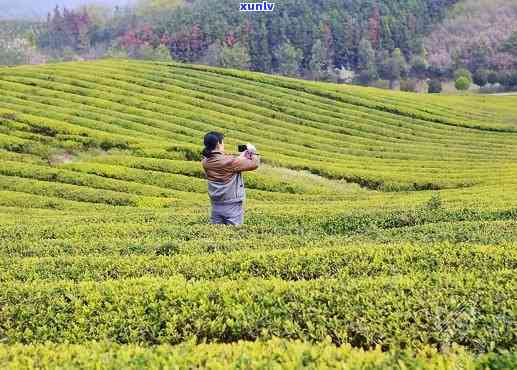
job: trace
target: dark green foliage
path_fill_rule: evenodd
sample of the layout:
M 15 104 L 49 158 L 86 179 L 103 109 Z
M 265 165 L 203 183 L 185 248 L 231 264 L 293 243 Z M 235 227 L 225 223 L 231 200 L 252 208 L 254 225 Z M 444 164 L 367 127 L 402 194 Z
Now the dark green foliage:
M 177 253 L 178 251 L 178 246 L 172 243 L 164 243 L 166 244 L 159 245 L 156 249 L 156 253 L 157 255 L 166 256 L 171 256 Z
M 279 64 L 278 71 L 281 74 L 286 76 L 295 77 L 299 75 L 300 66 L 303 59 L 303 51 L 295 47 L 288 42 L 283 44 L 282 44 L 276 54 L 277 59 Z
M 363 39 L 359 45 L 358 58 L 358 67 L 360 72 L 359 79 L 359 83 L 366 85 L 371 81 L 378 79 L 378 72 L 377 67 L 375 63 L 375 52 L 369 40 Z
M 497 73 L 497 82 L 503 86 L 506 87 L 510 86 L 511 76 L 511 72 L 507 71 L 501 71 Z
M 410 63 L 411 69 L 411 74 L 416 77 L 419 78 L 424 78 L 426 75 L 428 71 L 428 64 L 424 57 L 420 56 L 416 56 L 411 59 Z
M 474 73 L 473 78 L 473 82 L 477 85 L 481 87 L 483 87 L 488 83 L 489 71 L 485 69 L 479 69 Z
M 408 70 L 408 66 L 405 58 L 401 50 L 398 48 L 392 52 L 390 57 L 386 60 L 381 71 L 381 77 L 388 79 L 392 83 L 401 79 L 402 78 L 407 76 Z
M 503 51 L 510 53 L 515 56 L 517 56 L 517 31 L 514 31 L 508 39 L 502 44 L 501 49 Z
M 326 48 L 321 40 L 316 40 L 312 48 L 311 53 L 311 59 L 309 63 L 308 69 L 311 76 L 313 80 L 329 81 L 332 73 L 333 65 L 331 60 L 329 56 L 329 50 Z
M 197 1 L 158 12 L 154 6 L 144 17 L 132 10 L 117 9 L 106 24 L 95 22 L 95 17 L 85 13 L 56 9 L 48 20 L 45 30 L 37 35 L 38 43 L 41 48 L 47 50 L 55 57 L 65 57 L 71 51 L 77 53 L 110 47 L 132 57 L 139 58 L 143 54 L 156 55 L 149 49 L 168 48 L 173 59 L 186 62 L 207 62 L 212 65 L 247 69 L 264 72 L 278 72 L 285 75 L 308 76 L 312 75 L 319 80 L 334 80 L 333 69 L 342 67 L 368 71 L 369 81 L 375 80 L 381 65 L 373 62 L 376 52 L 399 49 L 406 58 L 420 54 L 422 49 L 422 37 L 432 25 L 441 20 L 454 0 L 421 0 L 417 2 L 404 0 L 395 7 L 387 0 L 366 4 L 361 0 L 317 2 L 310 0 L 288 0 L 276 5 L 275 11 L 267 14 L 256 13 L 253 17 L 239 12 L 239 4 L 232 0 Z M 413 66 L 415 75 L 420 78 L 425 71 L 425 61 L 417 58 Z M 385 77 L 392 80 L 398 79 L 397 61 L 391 64 L 390 70 Z M 286 45 L 292 45 L 292 49 L 283 49 Z
M 436 79 L 433 79 L 429 81 L 428 88 L 428 92 L 431 93 L 441 93 L 442 91 L 442 83 L 440 80 Z
M 498 73 L 494 71 L 489 71 L 487 78 L 487 82 L 491 84 L 495 84 L 498 83 Z
M 513 70 L 510 76 L 508 85 L 512 88 L 516 88 L 517 86 L 517 70 Z
M 180 31 L 172 36 L 169 44 L 171 55 L 173 59 L 185 62 L 197 60 L 205 53 L 208 46 L 208 36 L 198 24 L 193 24 L 184 31 Z
M 249 69 L 250 65 L 250 57 L 247 48 L 239 43 L 236 43 L 231 46 L 214 43 L 209 47 L 205 56 L 202 61 L 210 65 L 215 65 L 227 68 Z
M 257 20 L 252 22 L 247 36 L 249 41 L 249 50 L 251 61 L 251 66 L 250 70 L 255 71 L 270 72 L 272 68 L 272 50 L 268 38 L 268 33 L 266 23 L 262 18 L 257 18 Z
M 517 70 L 513 70 L 511 71 L 503 71 L 498 73 L 497 76 L 497 82 L 498 82 L 504 87 L 508 89 L 512 89 L 517 87 Z
M 371 81 L 370 78 L 371 77 L 369 72 L 366 70 L 361 70 L 356 76 L 354 82 L 355 83 L 359 85 L 367 86 L 369 85 L 373 86 L 373 84 L 376 80 Z M 388 87 L 389 89 L 389 84 Z

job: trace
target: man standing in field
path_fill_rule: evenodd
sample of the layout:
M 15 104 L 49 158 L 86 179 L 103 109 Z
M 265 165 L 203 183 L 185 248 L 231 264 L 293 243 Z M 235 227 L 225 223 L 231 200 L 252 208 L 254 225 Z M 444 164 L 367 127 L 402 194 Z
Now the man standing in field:
M 208 191 L 211 202 L 211 224 L 242 225 L 244 220 L 244 208 L 245 192 L 242 172 L 256 170 L 260 164 L 260 159 L 254 146 L 250 144 L 246 144 L 246 150 L 242 152 L 239 156 L 232 156 L 224 154 L 224 135 L 217 132 L 210 132 L 204 136 L 204 146 L 202 164 L 206 174 L 208 182 Z

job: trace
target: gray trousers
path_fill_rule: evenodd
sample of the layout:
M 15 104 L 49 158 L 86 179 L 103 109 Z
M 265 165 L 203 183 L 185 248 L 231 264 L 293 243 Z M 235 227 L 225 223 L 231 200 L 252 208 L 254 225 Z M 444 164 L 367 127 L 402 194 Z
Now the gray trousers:
M 244 220 L 244 211 L 243 202 L 241 201 L 236 203 L 224 204 L 212 203 L 211 214 L 211 224 L 237 225 L 242 225 Z

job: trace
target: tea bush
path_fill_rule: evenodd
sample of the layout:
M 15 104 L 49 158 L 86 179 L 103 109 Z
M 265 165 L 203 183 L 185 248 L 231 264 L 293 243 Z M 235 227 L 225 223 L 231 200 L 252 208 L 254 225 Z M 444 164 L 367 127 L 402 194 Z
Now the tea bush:
M 97 60 L 0 69 L 0 327 L 0 367 L 5 368 L 415 368 L 515 368 L 517 286 L 514 278 L 517 265 L 517 107 L 514 97 L 486 97 L 407 94 L 372 88 L 304 81 L 249 72 L 185 64 L 119 60 Z M 203 134 L 213 130 L 225 132 L 227 152 L 234 152 L 238 143 L 255 142 L 264 164 L 258 172 L 243 174 L 247 189 L 245 225 L 233 229 L 209 224 L 209 203 L 204 172 L 200 163 Z
M 134 345 L 123 345 L 107 342 L 95 342 L 78 345 L 53 344 L 49 345 L 16 345 L 12 346 L 0 345 L 0 364 L 4 369 L 34 368 L 131 369 L 154 368 L 180 369 L 189 368 L 231 369 L 254 368 L 275 368 L 288 369 L 313 368 L 324 369 L 345 368 L 353 370 L 366 369 L 379 370 L 407 368 L 425 368 L 439 370 L 453 368 L 478 369 L 493 368 L 513 368 L 517 360 L 514 353 L 504 352 L 498 356 L 484 355 L 479 357 L 468 354 L 460 348 L 453 348 L 445 353 L 438 353 L 430 348 L 423 349 L 415 355 L 410 351 L 383 352 L 379 349 L 367 352 L 346 346 L 336 347 L 327 341 L 316 345 L 304 342 L 274 339 L 270 341 L 253 343 L 245 342 L 238 342 L 234 344 L 201 344 L 187 343 L 177 346 L 164 345 L 149 347 Z

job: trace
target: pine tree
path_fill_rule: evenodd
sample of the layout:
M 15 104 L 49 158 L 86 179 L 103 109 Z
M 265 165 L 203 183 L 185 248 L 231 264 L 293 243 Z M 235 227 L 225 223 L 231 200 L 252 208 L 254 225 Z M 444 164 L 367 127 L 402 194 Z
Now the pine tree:
M 250 35 L 249 52 L 251 60 L 250 68 L 254 71 L 266 72 L 270 72 L 271 68 L 271 56 L 269 51 L 268 34 L 267 29 L 265 23 L 261 20 L 259 20 L 258 23 L 253 24 L 252 29 L 253 29 Z
M 244 69 L 248 69 L 250 66 L 250 58 L 247 48 L 237 43 L 231 47 L 225 45 L 221 48 L 218 62 L 219 66 L 229 68 Z
M 375 48 L 379 47 L 381 31 L 381 17 L 379 7 L 376 5 L 374 5 L 371 16 L 368 21 L 368 35 L 371 46 Z
M 358 67 L 361 73 L 366 77 L 367 81 L 362 82 L 368 82 L 373 80 L 378 79 L 378 74 L 377 67 L 375 61 L 375 52 L 370 41 L 367 39 L 362 39 L 359 45 L 358 56 Z
M 396 48 L 393 52 L 387 64 L 387 72 L 386 70 L 387 77 L 390 82 L 392 87 L 394 82 L 399 80 L 407 75 L 408 67 L 404 56 L 399 48 Z
M 294 77 L 298 75 L 300 67 L 303 57 L 303 51 L 295 47 L 289 42 L 285 42 L 278 50 L 275 54 L 279 62 L 278 72 L 283 75 Z
M 331 62 L 328 57 L 328 52 L 325 47 L 321 40 L 317 40 L 314 44 L 311 54 L 311 59 L 309 63 L 309 70 L 311 75 L 314 80 L 320 80 L 327 81 L 330 77 L 332 72 L 331 69 L 332 67 Z

